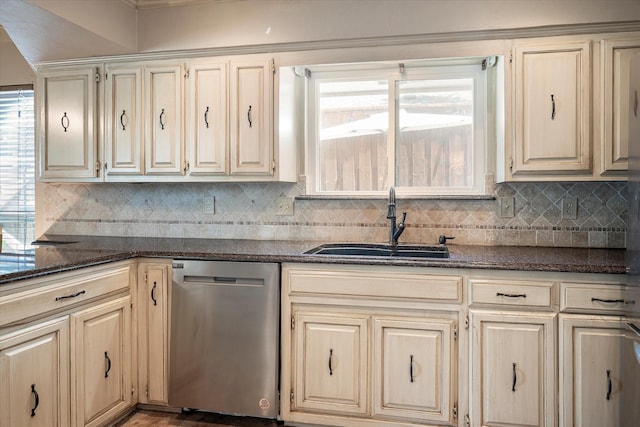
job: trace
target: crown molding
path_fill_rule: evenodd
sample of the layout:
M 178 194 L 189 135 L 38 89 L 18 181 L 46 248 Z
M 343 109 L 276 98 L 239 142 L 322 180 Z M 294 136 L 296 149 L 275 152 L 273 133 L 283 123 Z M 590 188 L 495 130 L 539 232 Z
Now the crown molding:
M 198 4 L 214 2 L 224 2 L 241 1 L 239 0 L 120 0 L 124 3 L 133 8 L 138 9 L 164 8 L 169 7 L 186 6 L 194 4 Z
M 85 64 L 106 61 L 117 61 L 146 60 L 236 55 L 285 53 L 289 52 L 359 48 L 412 45 L 417 44 L 484 41 L 559 36 L 571 36 L 609 34 L 640 31 L 640 21 L 563 25 L 538 27 L 474 31 L 411 35 L 326 40 L 220 47 L 151 52 L 114 56 L 71 59 L 60 61 L 44 61 L 35 63 L 35 66 Z M 214 0 L 218 1 L 243 1 L 241 0 Z M 148 0 L 152 1 L 171 1 L 169 0 Z

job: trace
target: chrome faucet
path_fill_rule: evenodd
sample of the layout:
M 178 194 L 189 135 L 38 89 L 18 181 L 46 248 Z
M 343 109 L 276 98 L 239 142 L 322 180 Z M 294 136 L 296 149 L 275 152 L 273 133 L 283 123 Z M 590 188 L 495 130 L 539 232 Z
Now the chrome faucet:
M 396 203 L 395 188 L 392 186 L 389 191 L 388 204 L 388 210 L 387 217 L 390 221 L 390 234 L 389 243 L 392 247 L 396 247 L 398 243 L 398 240 L 405 228 L 405 221 L 407 213 L 403 212 L 401 220 L 399 224 L 396 224 Z

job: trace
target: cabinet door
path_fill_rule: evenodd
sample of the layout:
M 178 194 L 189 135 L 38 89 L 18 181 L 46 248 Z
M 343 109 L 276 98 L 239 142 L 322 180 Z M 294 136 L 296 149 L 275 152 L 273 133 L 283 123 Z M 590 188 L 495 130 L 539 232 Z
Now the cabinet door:
M 604 83 L 603 98 L 604 104 L 603 108 L 604 130 L 604 159 L 603 172 L 628 171 L 628 165 L 629 121 L 630 117 L 637 117 L 639 113 L 638 100 L 638 92 L 640 88 L 640 82 L 632 80 L 630 74 L 630 62 L 632 57 L 640 52 L 640 41 L 605 41 L 602 45 L 603 49 Z
M 183 81 L 183 66 L 161 66 L 145 68 L 145 115 L 147 124 L 145 174 L 174 175 L 183 173 L 183 111 L 182 107 Z
M 515 66 L 515 142 L 512 174 L 519 175 L 589 174 L 591 169 L 591 128 L 590 123 L 591 99 L 590 46 L 589 42 L 551 45 L 516 46 L 514 54 Z
M 227 174 L 227 168 L 227 70 L 225 63 L 213 63 L 209 64 L 195 64 L 189 68 L 189 85 L 187 121 L 187 135 L 189 158 L 189 173 L 194 175 L 207 174 Z
M 608 317 L 562 315 L 560 319 L 560 400 L 560 418 L 562 426 L 588 427 L 610 427 L 626 425 L 620 417 L 621 411 L 621 401 L 627 396 L 638 396 L 640 381 L 640 365 L 634 363 L 630 366 L 625 367 L 624 376 L 621 364 L 623 351 L 633 352 L 633 341 L 624 324 L 619 318 Z M 628 420 L 640 420 L 640 407 L 635 405 L 634 414 L 626 414 Z
M 260 62 L 245 63 L 231 62 L 230 69 L 230 170 L 232 175 L 250 174 L 255 175 L 269 175 L 273 173 L 272 161 L 273 157 L 272 119 L 273 113 L 273 61 L 262 61 Z
M 68 351 L 69 341 L 68 318 L 65 317 L 36 325 L 4 337 L 0 337 L 0 427 L 61 427 L 69 425 L 69 355 Z
M 112 418 L 132 405 L 131 359 L 130 348 L 131 337 L 130 322 L 130 297 L 126 297 L 75 313 L 71 317 L 71 380 L 74 388 L 72 392 L 72 426 L 97 426 Z
M 107 178 L 116 175 L 131 175 L 138 176 L 143 174 L 143 167 L 142 162 L 144 149 L 142 145 L 143 140 L 142 91 L 142 69 L 138 67 L 107 67 L 105 77 L 105 114 L 106 118 L 105 131 L 105 154 L 106 174 Z
M 168 405 L 168 298 L 168 290 L 170 274 L 170 266 L 166 264 L 140 264 L 140 284 L 139 303 L 140 310 L 139 323 L 139 366 L 140 402 L 164 405 Z
M 375 347 L 374 364 L 375 368 L 374 397 L 374 415 L 385 416 L 450 425 L 454 424 L 453 397 L 456 383 L 455 368 L 456 364 L 454 334 L 455 322 L 451 320 L 425 319 L 408 320 L 375 319 L 374 324 L 375 332 Z
M 335 414 L 365 414 L 368 410 L 367 384 L 368 360 L 367 344 L 368 330 L 368 318 L 364 317 L 333 314 L 321 315 L 298 313 L 295 317 L 295 338 L 294 347 L 295 367 L 294 410 L 326 411 Z
M 517 315 L 509 313 L 493 313 L 471 312 L 473 332 L 471 345 L 472 369 L 471 392 L 472 426 L 555 426 L 556 412 L 555 362 L 556 358 L 555 343 L 555 314 L 537 314 Z
M 39 151 L 38 169 L 40 180 L 65 180 L 88 181 L 97 180 L 99 169 L 97 153 L 97 82 L 98 70 L 92 66 L 87 68 L 69 69 L 53 71 L 47 70 L 39 72 L 37 93 L 39 106 Z

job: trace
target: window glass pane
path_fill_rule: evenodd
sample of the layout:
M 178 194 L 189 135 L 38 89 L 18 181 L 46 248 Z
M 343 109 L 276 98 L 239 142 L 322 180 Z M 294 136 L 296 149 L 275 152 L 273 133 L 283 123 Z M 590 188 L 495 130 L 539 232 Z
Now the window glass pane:
M 317 168 L 318 190 L 323 192 L 345 191 L 349 192 L 376 191 L 382 190 L 390 185 L 390 180 L 388 168 L 387 139 L 389 119 L 389 107 L 388 80 L 377 80 L 355 81 L 322 81 L 318 83 L 317 93 L 318 117 Z
M 17 253 L 30 249 L 29 245 L 34 239 L 35 197 L 34 120 L 34 105 L 33 90 L 20 90 L 4 91 L 0 90 L 0 224 L 3 229 L 2 253 L 12 252 Z
M 469 78 L 456 79 L 400 81 L 396 82 L 396 94 L 398 98 L 396 144 L 396 185 L 400 187 L 472 187 L 473 180 L 473 79 Z

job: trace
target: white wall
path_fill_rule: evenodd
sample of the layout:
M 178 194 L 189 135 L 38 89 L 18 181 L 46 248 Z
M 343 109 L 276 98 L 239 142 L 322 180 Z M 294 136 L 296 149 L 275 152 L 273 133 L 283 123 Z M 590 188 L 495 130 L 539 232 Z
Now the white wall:
M 6 86 L 30 84 L 35 84 L 35 73 L 8 36 L 2 27 L 0 27 L 0 86 Z
M 640 20 L 640 1 L 636 0 L 239 0 L 235 1 L 200 2 L 178 7 L 141 9 L 138 13 L 138 48 L 142 52 L 298 42 L 345 39 L 508 29 L 531 27 Z

